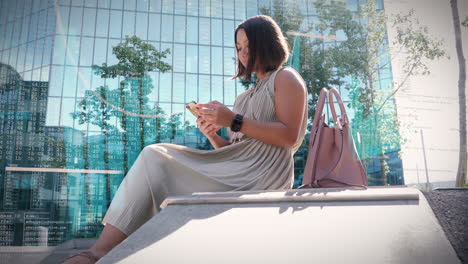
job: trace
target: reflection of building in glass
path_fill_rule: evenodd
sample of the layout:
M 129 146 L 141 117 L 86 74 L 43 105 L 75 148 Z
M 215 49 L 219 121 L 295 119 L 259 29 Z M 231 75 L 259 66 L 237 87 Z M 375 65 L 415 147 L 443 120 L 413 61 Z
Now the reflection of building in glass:
M 304 54 L 311 53 L 306 42 L 322 37 L 321 48 L 332 47 L 345 37 L 339 31 L 335 36 L 323 36 L 321 32 L 307 32 L 307 26 L 318 21 L 317 12 L 312 1 L 226 0 L 198 0 L 176 1 L 157 0 L 41 1 L 0 1 L 0 139 L 2 143 L 0 158 L 0 191 L 1 199 L 0 218 L 9 223 L 1 227 L 7 234 L 0 243 L 4 245 L 31 245 L 44 244 L 53 245 L 74 237 L 96 237 L 102 228 L 100 221 L 126 170 L 130 168 L 143 145 L 160 142 L 166 142 L 207 149 L 211 146 L 196 128 L 195 117 L 185 111 L 184 104 L 190 101 L 205 102 L 216 100 L 229 106 L 233 105 L 235 97 L 246 89 L 239 81 L 228 80 L 235 72 L 234 30 L 245 18 L 262 13 L 277 14 L 282 7 L 288 15 L 295 4 L 301 13 L 301 22 L 296 31 L 285 30 L 292 46 L 292 56 L 288 63 L 300 72 L 312 67 L 311 62 L 303 59 Z M 166 73 L 150 72 L 143 78 L 144 101 L 138 101 L 138 81 L 132 78 L 103 78 L 93 73 L 91 65 L 115 65 L 118 61 L 111 49 L 133 34 L 161 51 L 169 48 L 171 54 L 163 60 L 174 69 Z M 370 183 L 383 184 L 378 179 L 382 173 L 381 158 L 378 154 L 379 140 L 369 139 L 376 131 L 352 127 L 362 136 L 356 143 L 361 156 L 367 159 Z M 387 176 L 388 184 L 402 184 L 403 180 L 396 146 L 387 153 L 390 172 Z M 296 153 L 295 174 L 299 177 L 304 169 L 307 145 Z M 379 71 L 379 85 L 384 88 L 391 81 L 391 71 L 389 67 Z M 346 105 L 351 101 L 347 85 L 354 81 L 349 76 L 344 84 L 338 86 Z M 353 11 L 364 1 L 353 0 L 333 2 Z M 145 116 L 143 142 L 139 125 L 142 108 Z M 80 122 L 80 112 L 93 115 Z M 354 118 L 354 108 L 347 111 Z M 377 0 L 378 7 L 383 8 L 381 0 Z M 63 229 L 67 230 L 69 237 L 65 236 Z

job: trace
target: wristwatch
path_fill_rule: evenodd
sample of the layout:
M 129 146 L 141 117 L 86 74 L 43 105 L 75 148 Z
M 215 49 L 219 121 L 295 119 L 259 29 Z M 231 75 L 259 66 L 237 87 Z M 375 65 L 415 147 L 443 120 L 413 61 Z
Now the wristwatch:
M 236 115 L 233 119 L 230 127 L 232 132 L 238 132 L 242 129 L 241 128 L 243 121 L 243 116 L 239 114 L 236 114 Z

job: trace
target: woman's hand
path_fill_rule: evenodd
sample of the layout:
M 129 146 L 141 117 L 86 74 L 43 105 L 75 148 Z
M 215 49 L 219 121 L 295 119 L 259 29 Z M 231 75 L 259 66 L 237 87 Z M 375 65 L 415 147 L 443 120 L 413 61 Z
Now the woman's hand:
M 204 120 L 213 125 L 224 127 L 222 126 L 229 127 L 233 119 L 236 115 L 231 110 L 221 103 L 217 101 L 211 101 L 206 104 L 197 104 L 197 108 L 199 113 Z
M 222 126 L 217 126 L 212 124 L 208 122 L 202 118 L 198 118 L 196 121 L 200 130 L 205 136 L 209 138 L 214 136 L 216 133 L 221 127 Z

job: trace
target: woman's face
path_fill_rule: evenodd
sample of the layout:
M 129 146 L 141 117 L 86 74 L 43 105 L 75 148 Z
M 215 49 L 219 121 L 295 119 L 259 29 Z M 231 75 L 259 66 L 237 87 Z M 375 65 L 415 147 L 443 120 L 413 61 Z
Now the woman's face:
M 237 56 L 240 62 L 246 69 L 249 61 L 249 44 L 247 36 L 245 30 L 241 28 L 237 32 L 236 38 L 237 40 L 236 44 Z

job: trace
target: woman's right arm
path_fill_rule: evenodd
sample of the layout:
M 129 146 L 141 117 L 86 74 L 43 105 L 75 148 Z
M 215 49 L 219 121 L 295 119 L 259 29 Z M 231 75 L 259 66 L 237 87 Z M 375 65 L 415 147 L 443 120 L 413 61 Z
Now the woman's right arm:
M 220 126 L 216 126 L 204 121 L 202 118 L 198 118 L 197 121 L 198 126 L 200 130 L 208 139 L 214 148 L 217 149 L 231 144 L 231 143 L 225 140 L 217 134 L 215 133 L 222 127 Z

